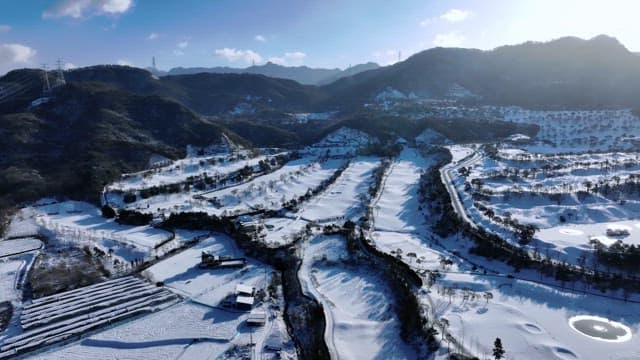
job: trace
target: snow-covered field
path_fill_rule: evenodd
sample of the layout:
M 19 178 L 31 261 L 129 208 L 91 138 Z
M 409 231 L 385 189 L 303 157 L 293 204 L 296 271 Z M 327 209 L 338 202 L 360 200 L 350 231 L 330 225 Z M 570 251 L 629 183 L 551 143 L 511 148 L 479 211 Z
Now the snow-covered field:
M 317 187 L 322 181 L 328 178 L 343 164 L 344 160 L 339 159 L 322 162 L 316 162 L 311 158 L 303 158 L 288 163 L 280 169 L 274 172 L 258 178 L 244 184 L 207 194 L 207 198 L 211 199 L 215 198 L 223 206 L 213 211 L 219 213 L 235 213 L 258 208 L 269 209 L 279 209 L 284 202 L 295 199 L 304 194 L 310 189 Z
M 4 260 L 0 260 L 0 302 L 7 301 L 15 301 L 19 299 L 20 295 L 17 291 L 16 286 L 21 268 L 25 265 L 25 260 L 19 259 L 6 259 Z
M 241 323 L 238 314 L 228 313 L 197 304 L 183 303 L 151 315 L 117 326 L 61 348 L 53 348 L 46 352 L 30 357 L 34 359 L 67 359 L 71 360 L 98 359 L 214 359 L 220 356 L 231 346 L 230 341 L 236 333 L 236 329 Z
M 253 261 L 249 262 L 246 268 L 240 269 L 201 269 L 197 266 L 201 260 L 202 250 L 214 255 L 234 257 L 241 257 L 242 253 L 235 247 L 234 240 L 222 234 L 216 234 L 203 240 L 196 245 L 176 255 L 161 261 L 146 270 L 144 274 L 152 281 L 161 281 L 169 288 L 196 301 L 202 302 L 212 306 L 218 306 L 227 295 L 234 293 L 236 284 L 241 283 L 263 289 L 271 270 L 265 265 Z
M 640 245 L 640 220 L 629 220 L 627 221 L 618 221 L 609 223 L 575 224 L 558 225 L 550 228 L 542 229 L 537 233 L 537 237 L 542 241 L 553 244 L 559 247 L 567 247 L 571 246 L 587 249 L 592 249 L 588 242 L 593 239 L 597 240 L 603 244 L 609 246 L 617 241 L 621 241 L 626 244 L 631 244 Z M 607 235 L 607 229 L 624 229 L 628 231 L 630 235 L 622 236 L 617 236 Z
M 0 241 L 0 257 L 10 256 L 9 255 L 21 253 L 39 249 L 42 248 L 43 244 L 39 239 L 33 238 L 24 238 L 20 239 L 5 240 Z
M 0 358 L 8 357 L 17 352 L 29 351 L 39 347 L 51 344 L 124 319 L 162 309 L 176 302 L 178 298 L 170 292 L 139 280 L 132 277 L 125 277 L 37 299 L 22 307 L 20 315 L 20 322 L 23 332 L 2 339 Z
M 113 183 L 109 185 L 107 190 L 116 190 L 127 191 L 143 189 L 155 186 L 159 186 L 179 183 L 184 181 L 188 178 L 201 176 L 206 173 L 208 177 L 213 177 L 234 172 L 247 166 L 252 167 L 257 166 L 260 161 L 267 160 L 274 156 L 252 156 L 247 150 L 228 155 L 208 156 L 195 156 L 171 162 L 171 164 L 160 168 L 143 171 L 139 173 L 124 175 L 122 180 Z
M 609 153 L 570 155 L 541 155 L 501 148 L 498 157 L 477 157 L 476 161 L 461 164 L 454 172 L 456 176 L 453 180 L 466 212 L 470 219 L 477 224 L 515 242 L 513 233 L 493 217 L 512 219 L 522 224 L 532 224 L 541 229 L 535 237 L 543 242 L 537 245 L 573 262 L 586 251 L 590 251 L 589 239 L 597 239 L 607 246 L 620 239 L 623 243 L 636 244 L 640 242 L 635 225 L 640 217 L 640 199 L 635 191 L 639 179 L 637 173 L 639 169 L 637 153 Z M 617 224 L 625 226 L 630 234 L 624 236 L 607 236 L 607 228 Z
M 303 231 L 309 222 L 315 222 L 321 224 L 336 224 L 341 225 L 348 220 L 357 221 L 364 213 L 363 203 L 368 196 L 368 189 L 371 184 L 373 172 L 379 165 L 379 159 L 372 157 L 357 157 L 352 159 L 349 165 L 332 185 L 319 194 L 299 205 L 297 212 L 287 214 L 285 218 L 270 218 L 260 220 L 265 242 L 273 246 L 277 246 L 289 243 L 293 240 L 295 235 Z
M 304 290 L 323 304 L 326 319 L 325 340 L 334 357 L 342 359 L 411 359 L 417 356 L 399 337 L 399 324 L 393 308 L 392 298 L 388 295 L 389 289 L 375 276 L 365 271 L 339 263 L 346 255 L 345 239 L 339 236 L 330 236 L 318 235 L 309 241 L 304 250 L 304 259 L 299 274 Z
M 98 246 L 106 253 L 112 250 L 112 255 L 126 262 L 136 259 L 144 258 L 153 254 L 155 246 L 172 236 L 169 232 L 149 226 L 129 226 L 117 224 L 113 219 L 106 219 L 101 216 L 100 210 L 91 204 L 74 201 L 63 202 L 36 208 L 34 222 L 43 229 L 52 233 L 57 237 L 59 241 L 76 243 L 80 247 L 85 245 L 91 247 Z
M 309 222 L 297 216 L 293 218 L 270 218 L 262 220 L 265 226 L 263 229 L 264 235 L 263 241 L 273 247 L 289 244 L 294 240 L 294 235 L 303 231 Z
M 362 158 L 358 157 L 353 159 L 348 167 L 337 180 L 337 181 L 321 194 L 317 196 L 304 205 L 296 214 L 308 220 L 322 223 L 329 222 L 334 222 L 342 223 L 347 220 L 355 220 L 363 214 L 362 201 L 367 195 L 368 188 L 372 181 L 373 172 L 379 164 L 379 158 Z
M 446 274 L 430 291 L 438 318 L 446 318 L 450 324 L 448 330 L 470 351 L 481 358 L 490 357 L 493 342 L 496 337 L 500 337 L 506 352 L 506 359 L 635 359 L 640 357 L 640 337 L 637 333 L 640 329 L 640 304 L 626 302 L 590 295 L 584 295 L 556 289 L 524 281 L 499 277 L 486 277 L 464 274 Z M 575 315 L 594 315 L 617 321 L 631 328 L 632 336 L 629 341 L 615 343 L 596 340 L 588 337 L 572 329 L 568 320 Z M 449 303 L 449 296 L 443 288 L 454 288 L 454 294 Z M 487 301 L 482 295 L 487 291 L 492 292 L 493 298 Z M 470 290 L 465 301 L 465 288 Z
M 179 211 L 202 211 L 217 215 L 230 215 L 253 211 L 257 209 L 280 209 L 283 203 L 292 199 L 296 199 L 328 178 L 345 162 L 341 159 L 335 159 L 319 162 L 316 157 L 307 157 L 288 162 L 281 168 L 271 173 L 257 177 L 246 182 L 194 197 L 190 192 L 184 193 L 160 195 L 138 201 L 128 207 L 136 207 L 155 214 L 166 214 Z
M 411 359 L 416 357 L 415 353 L 398 338 L 399 325 L 388 295 L 389 289 L 382 285 L 379 280 L 363 271 L 355 271 L 348 268 L 319 266 L 312 276 L 317 283 L 317 289 L 323 296 L 333 319 L 333 335 L 336 348 L 341 359 L 370 359 L 374 358 L 395 359 Z
M 383 181 L 381 194 L 378 200 L 373 204 L 374 208 L 375 226 L 376 230 L 403 232 L 413 232 L 417 231 L 416 225 L 424 223 L 423 216 L 418 210 L 419 205 L 419 201 L 417 193 L 418 189 L 418 183 L 421 173 L 429 167 L 431 163 L 420 155 L 415 149 L 405 148 L 400 155 L 391 166 L 386 177 Z
M 286 333 L 282 316 L 279 310 L 273 310 L 273 303 L 268 301 L 255 303 L 254 308 L 265 312 L 268 319 L 266 325 L 253 330 L 253 335 L 249 335 L 250 330 L 245 323 L 249 312 L 244 312 L 222 306 L 225 301 L 235 302 L 235 292 L 236 286 L 241 284 L 253 287 L 257 290 L 265 289 L 271 280 L 272 268 L 249 258 L 246 267 L 239 269 L 202 269 L 198 267 L 202 251 L 206 251 L 214 255 L 233 257 L 240 257 L 244 255 L 235 246 L 234 240 L 222 234 L 215 234 L 210 237 L 201 241 L 197 245 L 158 263 L 146 270 L 143 274 L 153 281 L 162 281 L 166 287 L 188 298 L 191 303 L 208 307 L 211 315 L 202 317 L 201 321 L 207 322 L 209 318 L 221 317 L 226 319 L 221 324 L 214 321 L 209 327 L 209 333 L 226 338 L 224 344 L 227 350 L 232 344 L 243 345 L 248 344 L 251 337 L 256 344 L 265 344 L 275 335 L 284 351 L 283 356 L 292 356 L 290 339 Z M 256 347 L 257 354 L 267 355 L 260 345 Z M 259 358 L 263 355 L 255 355 Z

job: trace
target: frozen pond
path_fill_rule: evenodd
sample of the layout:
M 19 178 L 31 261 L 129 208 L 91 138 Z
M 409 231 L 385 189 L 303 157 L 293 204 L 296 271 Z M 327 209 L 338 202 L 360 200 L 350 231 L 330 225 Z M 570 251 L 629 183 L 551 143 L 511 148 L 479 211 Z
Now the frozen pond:
M 630 328 L 620 323 L 606 319 L 601 317 L 585 315 L 578 316 L 575 316 L 569 319 L 569 325 L 576 331 L 584 335 L 593 339 L 610 342 L 624 342 L 630 340 L 632 336 Z

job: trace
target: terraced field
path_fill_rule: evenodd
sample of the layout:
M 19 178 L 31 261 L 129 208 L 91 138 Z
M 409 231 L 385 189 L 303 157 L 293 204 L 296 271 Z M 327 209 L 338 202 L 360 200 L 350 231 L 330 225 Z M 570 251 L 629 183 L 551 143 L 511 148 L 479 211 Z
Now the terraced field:
M 178 301 L 179 297 L 163 288 L 157 287 L 134 277 L 129 276 L 33 300 L 31 304 L 24 306 L 21 315 L 20 322 L 24 332 L 18 335 L 4 339 L 0 348 L 0 359 L 23 353 L 36 348 L 79 336 L 86 332 L 130 317 L 153 312 L 167 307 Z

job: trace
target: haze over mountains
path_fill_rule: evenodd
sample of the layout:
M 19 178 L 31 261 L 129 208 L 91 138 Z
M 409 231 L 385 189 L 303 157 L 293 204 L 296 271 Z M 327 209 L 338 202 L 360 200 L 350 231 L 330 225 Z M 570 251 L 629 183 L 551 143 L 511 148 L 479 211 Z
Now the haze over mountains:
M 482 104 L 517 105 L 534 108 L 556 109 L 639 108 L 640 101 L 640 58 L 613 38 L 599 36 L 592 39 L 564 38 L 546 43 L 528 43 L 485 51 L 471 49 L 435 48 L 414 55 L 403 62 L 358 73 L 324 85 L 305 85 L 292 80 L 256 74 L 204 73 L 155 77 L 147 70 L 120 66 L 95 66 L 66 71 L 67 85 L 55 90 L 50 101 L 37 107 L 28 107 L 31 102 L 42 95 L 42 72 L 38 70 L 15 70 L 0 78 L 0 87 L 6 90 L 0 100 L 0 132 L 3 136 L 2 147 L 6 155 L 0 162 L 0 189 L 12 197 L 0 200 L 9 203 L 36 198 L 45 194 L 79 192 L 88 195 L 121 172 L 140 168 L 150 154 L 157 153 L 174 158 L 181 156 L 187 144 L 219 143 L 222 133 L 238 142 L 272 146 L 296 146 L 314 141 L 328 130 L 346 122 L 367 124 L 370 131 L 391 131 L 399 123 L 397 118 L 367 123 L 367 116 L 357 116 L 381 93 L 390 89 L 419 98 L 452 98 Z M 335 119 L 314 126 L 292 123 L 290 113 L 322 112 L 340 111 Z M 280 69 L 271 63 L 261 69 Z
M 337 68 L 333 69 L 313 68 L 305 66 L 285 66 L 269 62 L 263 65 L 255 65 L 247 68 L 215 67 L 208 68 L 202 67 L 181 67 L 173 68 L 166 72 L 150 69 L 149 70 L 160 76 L 169 75 L 185 75 L 201 73 L 213 73 L 258 74 L 273 77 L 293 80 L 306 85 L 322 85 L 327 84 L 344 77 L 351 76 L 364 71 L 376 69 L 381 66 L 373 62 L 351 66 L 343 70 Z

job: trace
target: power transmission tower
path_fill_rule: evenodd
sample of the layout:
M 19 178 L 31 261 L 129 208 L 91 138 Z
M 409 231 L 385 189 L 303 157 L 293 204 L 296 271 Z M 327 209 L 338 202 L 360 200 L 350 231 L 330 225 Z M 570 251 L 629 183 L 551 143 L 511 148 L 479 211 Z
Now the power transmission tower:
M 55 87 L 61 86 L 66 84 L 66 82 L 64 78 L 63 69 L 62 59 L 58 58 L 57 63 L 56 61 L 57 67 L 57 76 L 54 88 Z
M 48 77 L 48 71 L 46 62 L 41 64 L 43 71 L 43 96 L 47 96 L 51 89 L 51 88 Z
M 156 60 L 154 55 L 152 58 L 152 67 L 155 71 L 156 67 Z
M 402 57 L 402 52 L 400 51 L 398 51 L 398 62 L 400 62 Z

